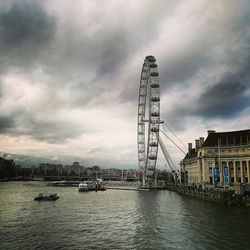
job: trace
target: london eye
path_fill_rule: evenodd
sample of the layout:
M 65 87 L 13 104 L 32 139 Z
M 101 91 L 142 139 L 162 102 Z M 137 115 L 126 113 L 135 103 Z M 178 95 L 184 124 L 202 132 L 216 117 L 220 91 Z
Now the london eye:
M 155 57 L 151 55 L 146 56 L 142 67 L 140 82 L 138 104 L 138 113 L 137 132 L 138 154 L 138 158 L 140 177 L 140 185 L 144 187 L 150 187 L 155 184 L 156 186 L 156 165 L 158 153 L 160 121 L 160 88 L 158 68 Z

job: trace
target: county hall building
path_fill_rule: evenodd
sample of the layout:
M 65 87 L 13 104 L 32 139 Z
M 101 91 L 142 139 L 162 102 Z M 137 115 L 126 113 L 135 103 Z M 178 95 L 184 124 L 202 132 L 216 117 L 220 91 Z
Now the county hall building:
M 181 162 L 181 168 L 185 173 L 187 185 L 198 184 L 211 184 L 219 186 L 232 186 L 236 183 L 243 183 L 250 184 L 250 130 L 246 130 L 226 132 L 217 132 L 213 130 L 208 130 L 208 134 L 206 140 L 202 137 L 196 140 L 195 141 L 195 147 L 192 147 L 192 143 L 188 143 L 188 152 L 185 157 Z

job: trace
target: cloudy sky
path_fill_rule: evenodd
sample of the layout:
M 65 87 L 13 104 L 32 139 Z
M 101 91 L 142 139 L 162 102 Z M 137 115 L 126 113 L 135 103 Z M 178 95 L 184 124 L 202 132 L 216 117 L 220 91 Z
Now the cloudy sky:
M 0 151 L 15 154 L 43 157 L 53 160 L 77 160 L 86 165 L 93 165 L 136 168 L 137 164 L 137 104 L 140 73 L 145 56 L 151 54 L 156 58 L 159 68 L 161 91 L 161 117 L 185 145 L 206 134 L 208 129 L 223 131 L 249 129 L 250 113 L 250 25 L 250 1 L 196 0 L 185 1 L 157 0 L 104 0 L 80 0 L 76 1 L 64 0 L 0 0 Z M 171 146 L 172 153 L 178 162 L 184 155 L 176 148 Z M 174 135 L 168 132 L 174 140 Z

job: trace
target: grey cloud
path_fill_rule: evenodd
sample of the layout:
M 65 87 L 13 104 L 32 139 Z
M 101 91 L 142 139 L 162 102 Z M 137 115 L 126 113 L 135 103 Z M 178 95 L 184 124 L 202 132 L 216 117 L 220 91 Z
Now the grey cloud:
M 47 13 L 43 6 L 36 1 L 25 1 L 21 2 L 15 2 L 11 5 L 9 4 L 8 8 L 3 8 L 0 12 L 0 51 L 4 60 L 0 63 L 8 69 L 8 67 L 18 66 L 22 68 L 26 66 L 26 64 L 34 63 L 34 60 L 37 56 L 42 54 L 44 48 L 50 44 L 53 39 L 56 29 L 55 19 Z
M 205 68 L 210 64 L 209 59 L 207 55 L 209 48 L 209 46 L 205 46 L 202 48 L 190 48 L 180 54 L 175 55 L 175 58 L 170 58 L 170 60 L 162 62 L 161 70 L 160 74 L 162 90 L 164 91 L 168 89 L 166 88 L 172 87 L 177 84 L 177 85 L 181 84 L 191 78 L 195 76 L 195 75 L 201 68 Z
M 39 65 L 49 70 L 47 74 L 51 76 L 51 84 L 58 88 L 71 87 L 72 96 L 74 97 L 69 105 L 78 105 L 82 106 L 93 102 L 91 96 L 104 95 L 108 95 L 112 88 L 120 89 L 122 100 L 127 101 L 126 97 L 131 98 L 129 93 L 135 93 L 134 88 L 123 82 L 115 81 L 115 77 L 121 73 L 123 68 L 129 63 L 130 58 L 144 47 L 150 45 L 159 35 L 159 25 L 175 6 L 174 1 L 170 2 L 160 1 L 156 4 L 152 4 L 151 1 L 145 1 L 143 5 L 138 10 L 137 15 L 133 14 L 131 20 L 126 21 L 126 13 L 119 9 L 120 15 L 115 17 L 119 20 L 114 20 L 108 16 L 112 15 L 104 9 L 100 14 L 104 20 L 110 18 L 111 23 L 106 25 L 101 25 L 101 29 L 90 36 L 83 30 L 79 30 L 70 23 L 70 18 L 68 23 L 61 22 L 47 14 L 43 6 L 35 1 L 21 1 L 14 4 L 1 12 L 0 25 L 0 36 L 3 44 L 9 48 L 15 47 L 15 50 L 11 50 L 7 53 L 3 53 L 5 57 L 5 67 L 17 66 L 23 69 L 28 63 L 29 70 Z M 70 78 L 77 74 L 81 80 L 76 80 L 81 82 L 80 89 L 75 88 L 76 84 Z M 95 72 L 95 78 L 90 80 L 86 77 L 88 71 Z M 89 22 L 87 15 L 82 18 L 83 23 Z M 129 91 L 128 95 L 121 93 Z M 103 106 L 103 99 L 100 97 L 101 103 Z M 133 72 L 128 72 L 125 74 L 133 74 Z M 20 18 L 20 23 L 15 21 Z M 82 91 L 80 97 L 78 98 L 80 91 Z M 94 104 L 98 104 L 97 98 Z M 110 100 L 106 97 L 106 101 Z
M 38 4 L 34 2 L 28 3 L 20 3 L 16 2 L 18 3 L 14 3 L 10 10 L 6 12 L 1 14 L 0 20 L 1 34 L 2 41 L 3 41 L 5 46 L 9 47 L 30 46 L 36 46 L 46 41 L 50 40 L 53 35 L 54 27 L 54 22 Z
M 24 113 L 20 115 L 21 116 L 17 119 L 20 123 L 20 125 L 16 127 L 16 132 L 17 134 L 21 134 L 29 136 L 39 141 L 45 141 L 49 143 L 61 143 L 66 141 L 70 138 L 74 138 L 78 136 L 82 131 L 75 127 L 72 130 L 72 124 L 69 122 L 61 122 L 55 119 L 56 120 L 50 121 L 52 120 L 40 119 L 36 118 L 35 116 L 31 114 Z
M 198 99 L 196 103 L 195 107 L 192 107 L 194 111 L 190 111 L 196 115 L 208 118 L 213 118 L 217 117 L 224 118 L 229 118 L 233 116 L 250 106 L 249 97 L 243 94 L 247 88 L 245 84 L 235 81 L 225 80 L 207 89 Z
M 101 48 L 103 45 L 104 49 L 101 54 L 101 58 L 97 72 L 97 75 L 102 77 L 106 73 L 112 73 L 116 70 L 117 71 L 126 65 L 133 56 L 135 54 L 143 48 L 149 47 L 151 43 L 159 37 L 160 33 L 159 27 L 162 21 L 167 18 L 169 14 L 176 6 L 173 1 L 158 1 L 157 4 L 153 3 L 153 5 L 151 1 L 145 1 L 141 7 L 140 11 L 137 16 L 133 16 L 132 20 L 126 20 L 129 22 L 124 24 L 122 19 L 120 22 L 121 26 L 115 28 L 111 34 L 111 36 L 105 32 L 103 33 L 105 36 L 101 38 Z M 142 59 L 146 55 L 142 55 Z M 121 15 L 123 14 L 121 10 Z
M 120 48 L 115 46 L 111 48 L 108 48 L 104 51 L 103 52 L 100 59 L 100 64 L 97 70 L 97 75 L 101 77 L 103 77 L 107 74 L 112 74 L 120 65 L 120 64 L 124 63 L 123 60 L 124 56 L 125 56 L 127 51 L 121 46 Z
M 55 143 L 62 143 L 66 141 L 71 138 L 76 138 L 80 134 L 87 132 L 84 128 L 75 126 L 69 121 L 58 121 L 56 115 L 54 120 L 39 117 L 34 113 L 38 112 L 37 110 L 32 112 L 25 111 L 20 109 L 19 112 L 12 113 L 4 116 L 0 116 L 0 133 L 8 133 L 17 136 L 21 135 L 28 136 L 35 139 L 39 141 L 45 141 L 52 144 Z
M 182 130 L 186 128 L 185 122 L 186 118 L 192 118 L 195 120 L 197 117 L 203 119 L 205 122 L 209 120 L 221 119 L 226 120 L 235 117 L 244 110 L 250 107 L 249 97 L 246 93 L 247 89 L 247 84 L 228 78 L 221 81 L 212 86 L 205 88 L 201 94 L 195 98 L 183 100 L 179 100 L 178 104 L 172 108 L 170 112 L 163 115 L 163 119 L 173 126 L 177 130 Z
M 161 89 L 163 94 L 167 97 L 169 88 L 176 87 L 181 93 L 180 98 L 163 117 L 178 130 L 182 130 L 186 129 L 185 122 L 186 118 L 200 119 L 204 122 L 215 120 L 225 120 L 237 117 L 241 112 L 245 110 L 250 106 L 249 95 L 250 84 L 250 77 L 249 73 L 250 63 L 250 48 L 249 44 L 250 40 L 249 19 L 249 5 L 242 11 L 242 5 L 234 6 L 233 1 L 227 6 L 229 15 L 223 20 L 228 20 L 221 23 L 220 19 L 212 20 L 209 25 L 204 26 L 206 34 L 202 32 L 195 34 L 197 37 L 192 44 L 181 51 L 176 53 L 173 58 L 163 57 L 160 66 Z M 192 84 L 192 81 L 199 82 L 199 86 L 203 88 L 203 92 L 199 93 Z M 241 16 L 234 15 L 231 8 L 239 8 L 241 9 Z M 216 77 L 213 74 L 213 69 L 218 69 Z M 197 96 L 193 97 L 194 90 L 197 92 Z M 197 74 L 202 71 L 201 75 L 197 77 Z M 208 30 L 213 31 L 209 34 Z
M 14 121 L 13 117 L 4 116 L 0 116 L 0 133 L 3 133 L 10 132 L 10 131 L 14 126 L 15 128 L 16 123 L 15 125 L 15 119 Z
M 137 86 L 134 85 L 133 81 L 139 72 L 125 72 L 123 70 L 133 57 L 144 48 L 148 46 L 159 37 L 159 26 L 161 23 L 161 19 L 165 19 L 169 13 L 175 6 L 174 1 L 170 2 L 160 1 L 156 4 L 153 4 L 149 1 L 145 1 L 143 5 L 139 9 L 140 11 L 137 16 L 135 14 L 132 19 L 125 21 L 120 17 L 127 13 L 122 13 L 122 9 L 119 18 L 119 27 L 115 21 L 106 27 L 104 25 L 99 32 L 90 37 L 86 36 L 84 41 L 86 42 L 80 46 L 77 45 L 72 48 L 76 57 L 77 62 L 81 61 L 80 57 L 84 58 L 83 65 L 92 65 L 92 70 L 95 70 L 95 79 L 90 82 L 86 82 L 84 87 L 90 91 L 88 96 L 96 96 L 102 93 L 106 93 L 107 97 L 112 88 L 119 89 L 121 94 L 117 98 L 123 101 L 134 101 Z M 115 78 L 121 74 L 124 75 L 132 75 L 133 79 L 129 82 L 120 81 Z M 75 102 L 76 104 L 85 105 L 91 100 L 87 97 Z M 110 15 L 104 11 L 102 15 Z M 86 85 L 92 85 L 91 90 Z M 145 55 L 142 53 L 142 62 Z M 79 92 L 75 93 L 77 97 Z M 72 50 L 69 54 L 73 54 Z M 127 94 L 122 93 L 127 92 Z
M 1 97 L 3 96 L 3 88 L 1 80 L 0 81 L 0 99 L 1 101 Z
M 117 9 L 113 12 L 112 3 L 105 8 L 101 8 L 98 30 L 92 33 L 91 27 L 97 22 L 86 12 L 74 22 L 73 12 L 65 9 L 51 9 L 55 16 L 49 15 L 45 8 L 56 7 L 48 1 L 23 1 L 19 0 L 5 6 L 0 12 L 0 66 L 4 66 L 7 72 L 13 66 L 23 69 L 21 78 L 38 85 L 49 85 L 49 93 L 43 93 L 46 101 L 42 102 L 42 107 L 34 107 L 28 111 L 20 110 L 15 115 L 15 120 L 12 116 L 3 118 L 0 131 L 9 131 L 17 135 L 27 135 L 39 140 L 47 141 L 51 143 L 64 142 L 69 138 L 74 138 L 85 132 L 83 123 L 82 129 L 73 127 L 70 123 L 58 121 L 57 117 L 52 121 L 38 119 L 36 115 L 38 111 L 45 117 L 47 113 L 62 109 L 88 109 L 88 105 L 97 106 L 103 106 L 122 105 L 124 101 L 134 103 L 134 110 L 137 109 L 138 90 L 141 67 L 148 48 L 153 48 L 164 30 L 162 26 L 169 18 L 174 17 L 175 9 L 182 4 L 175 1 L 143 1 L 139 2 L 140 7 L 135 9 Z M 189 116 L 204 119 L 226 119 L 238 114 L 250 104 L 245 94 L 248 88 L 249 78 L 249 43 L 249 15 L 243 13 L 240 17 L 232 18 L 235 2 L 231 2 L 226 5 L 225 16 L 220 16 L 211 8 L 210 19 L 204 19 L 208 15 L 204 8 L 204 16 L 199 14 L 194 21 L 202 25 L 194 35 L 194 39 L 187 44 L 184 38 L 179 49 L 168 54 L 168 42 L 167 38 L 158 50 L 159 55 L 153 51 L 151 53 L 156 56 L 161 82 L 161 93 L 168 98 L 169 88 L 178 85 L 178 89 L 187 93 L 187 100 L 178 100 L 176 105 L 171 106 L 171 112 L 162 114 L 162 118 L 179 130 L 185 127 L 182 121 Z M 197 80 L 196 75 L 201 69 L 205 72 L 200 81 L 200 86 L 204 85 L 204 92 L 192 100 L 188 100 L 188 91 L 193 91 L 192 79 Z M 210 70 L 213 66 L 219 68 L 227 65 L 229 70 L 218 76 L 218 82 L 212 82 L 213 87 L 209 87 L 206 83 L 211 80 Z M 141 58 L 136 67 L 132 69 L 128 65 L 136 58 Z M 44 69 L 38 75 L 33 72 L 36 67 Z M 76 7 L 79 1 L 71 1 L 70 6 Z M 222 8 L 222 2 L 218 2 L 218 9 Z M 186 34 L 193 28 L 187 27 Z M 111 118 L 115 116 L 111 109 Z M 221 18 L 229 21 L 220 22 Z M 99 7 L 100 3 L 92 1 Z M 91 31 L 88 35 L 88 24 Z M 128 67 L 131 71 L 125 72 Z M 111 22 L 105 22 L 107 18 Z
M 97 147 L 93 148 L 86 153 L 89 155 L 101 152 L 103 149 L 102 147 Z
M 166 51 L 164 56 L 160 55 L 161 59 L 161 70 L 160 75 L 162 82 L 162 88 L 164 91 L 168 88 L 177 85 L 182 85 L 187 81 L 195 77 L 201 70 L 204 71 L 204 78 L 209 78 L 210 68 L 217 64 L 218 67 L 229 66 L 234 72 L 239 66 L 241 71 L 244 66 L 246 58 L 250 58 L 250 50 L 249 46 L 250 38 L 250 32 L 249 28 L 250 16 L 249 17 L 250 8 L 249 4 L 241 3 L 237 4 L 233 1 L 228 1 L 226 6 L 223 1 L 218 1 L 218 6 L 224 9 L 225 16 L 219 16 L 220 8 L 216 8 L 214 5 L 210 5 L 204 2 L 204 6 L 209 7 L 204 12 L 204 14 L 197 19 L 201 22 L 192 23 L 188 23 L 187 29 L 184 36 L 181 34 L 183 46 L 177 47 L 176 52 L 170 54 Z M 193 33 L 191 29 L 197 29 L 197 32 Z M 192 38 L 190 38 L 189 30 L 193 34 Z M 220 77 L 226 78 L 228 76 L 226 75 Z

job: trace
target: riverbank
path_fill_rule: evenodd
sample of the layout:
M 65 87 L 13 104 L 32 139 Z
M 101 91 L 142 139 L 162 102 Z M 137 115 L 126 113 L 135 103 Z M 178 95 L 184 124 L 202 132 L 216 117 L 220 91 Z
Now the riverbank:
M 212 188 L 208 189 L 200 190 L 190 187 L 182 186 L 174 184 L 166 184 L 165 189 L 166 187 L 166 190 L 177 192 L 178 194 L 188 196 L 193 198 L 205 200 L 214 202 L 225 205 L 246 206 L 250 206 L 250 197 L 248 197 L 248 195 L 236 193 L 234 190 L 227 190 L 219 188 Z

